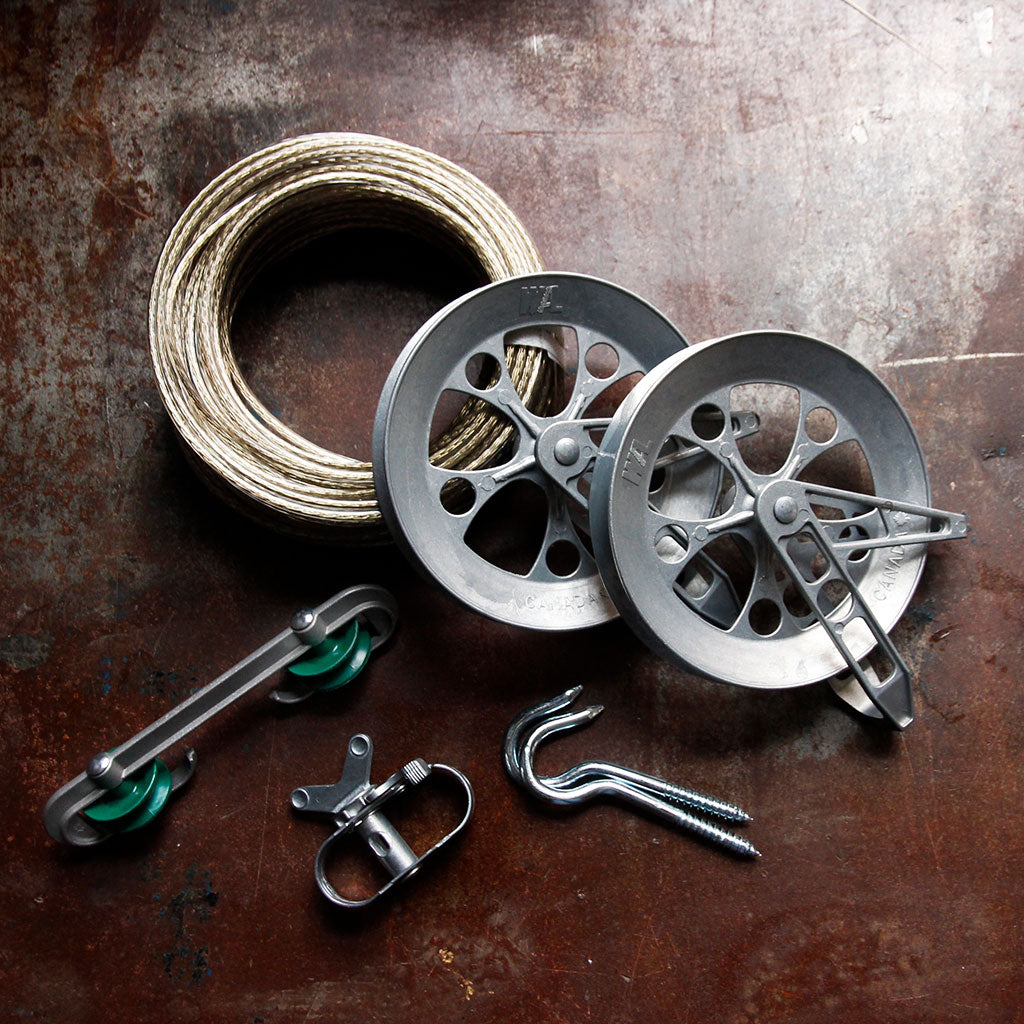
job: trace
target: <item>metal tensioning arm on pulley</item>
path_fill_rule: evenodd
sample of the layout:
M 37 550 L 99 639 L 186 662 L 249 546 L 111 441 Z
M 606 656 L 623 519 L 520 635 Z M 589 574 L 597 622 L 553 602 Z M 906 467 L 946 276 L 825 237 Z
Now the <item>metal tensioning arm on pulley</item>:
M 295 614 L 292 625 L 123 744 L 92 758 L 86 770 L 53 794 L 44 810 L 45 827 L 52 838 L 79 846 L 94 845 L 116 833 L 137 827 L 149 818 L 141 801 L 154 799 L 150 790 L 162 788 L 160 803 L 190 779 L 195 763 L 195 751 L 187 750 L 184 762 L 169 774 L 157 757 L 277 671 L 292 665 L 290 683 L 271 692 L 270 697 L 280 703 L 295 703 L 320 690 L 332 689 L 354 677 L 370 653 L 390 638 L 397 621 L 397 607 L 391 594 L 378 586 L 362 585 L 346 589 L 315 608 Z M 155 765 L 164 772 L 142 781 L 138 775 Z M 110 811 L 104 814 L 90 809 L 105 802 Z M 332 678 L 310 679 L 333 669 Z M 340 640 L 332 636 L 348 626 Z

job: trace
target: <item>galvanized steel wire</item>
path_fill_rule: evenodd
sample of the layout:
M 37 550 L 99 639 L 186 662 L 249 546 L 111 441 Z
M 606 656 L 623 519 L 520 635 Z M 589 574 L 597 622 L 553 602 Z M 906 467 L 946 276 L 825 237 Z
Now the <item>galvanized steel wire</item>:
M 189 204 L 167 239 L 156 268 L 149 309 L 150 346 L 156 378 L 165 407 L 190 456 L 215 490 L 254 517 L 291 531 L 358 542 L 380 540 L 385 535 L 369 463 L 326 450 L 301 436 L 274 416 L 248 387 L 231 349 L 231 322 L 237 303 L 257 273 L 316 238 L 345 228 L 386 227 L 412 232 L 470 258 L 488 281 L 542 270 L 540 257 L 521 223 L 495 193 L 463 168 L 424 150 L 376 136 L 350 133 L 324 133 L 289 139 L 246 157 L 219 175 Z M 510 440 L 510 430 L 479 401 L 469 401 L 432 448 L 431 460 L 448 467 L 468 469 L 483 465 Z M 509 370 L 523 398 L 542 400 L 551 385 L 551 362 L 536 348 L 515 346 L 508 355 Z

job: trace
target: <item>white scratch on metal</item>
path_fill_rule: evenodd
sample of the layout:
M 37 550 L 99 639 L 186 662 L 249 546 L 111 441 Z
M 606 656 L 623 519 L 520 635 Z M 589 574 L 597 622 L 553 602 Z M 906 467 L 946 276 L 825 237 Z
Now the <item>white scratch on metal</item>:
M 942 364 L 989 359 L 1011 359 L 1024 357 L 1024 353 L 1018 352 L 995 352 L 993 353 L 967 353 L 956 355 L 941 355 L 894 360 L 882 363 L 878 366 L 885 368 L 897 368 L 911 366 L 934 364 Z
M 979 49 L 982 57 L 989 58 L 993 55 L 994 29 L 994 9 L 991 5 L 974 13 L 974 20 L 977 36 Z

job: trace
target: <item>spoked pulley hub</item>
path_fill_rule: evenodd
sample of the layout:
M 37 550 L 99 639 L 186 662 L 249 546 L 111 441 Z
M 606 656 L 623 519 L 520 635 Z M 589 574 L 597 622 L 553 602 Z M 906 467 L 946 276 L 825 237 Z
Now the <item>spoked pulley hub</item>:
M 610 594 L 625 619 L 654 650 L 688 670 L 731 683 L 764 688 L 793 687 L 849 671 L 854 683 L 836 688 L 851 704 L 903 728 L 913 717 L 907 668 L 887 635 L 907 605 L 923 569 L 926 541 L 966 535 L 965 517 L 929 508 L 930 491 L 923 455 L 909 420 L 890 391 L 859 362 L 828 344 L 795 334 L 768 331 L 737 334 L 686 349 L 650 372 L 625 401 L 606 432 L 594 470 L 589 514 L 596 559 Z M 721 468 L 721 478 L 707 514 L 683 515 L 670 502 L 673 481 L 658 469 L 669 454 L 691 450 L 704 452 Z M 738 410 L 757 412 L 760 430 L 746 438 L 737 429 Z
M 615 616 L 592 556 L 586 509 L 594 457 L 617 403 L 637 378 L 687 344 L 668 320 L 640 298 L 613 284 L 580 275 L 544 273 L 515 278 L 485 287 L 450 304 L 421 328 L 402 352 L 385 384 L 376 418 L 373 443 L 376 487 L 390 531 L 411 560 L 468 606 L 499 621 L 538 629 L 561 630 L 591 626 Z M 678 515 L 706 516 L 722 470 L 713 458 L 679 459 L 666 468 Z M 437 451 L 436 441 L 453 418 L 476 416 L 500 424 L 502 441 L 471 464 L 452 468 L 450 453 Z M 509 375 L 505 354 L 511 345 L 533 345 L 546 351 L 553 381 L 543 402 L 524 400 Z

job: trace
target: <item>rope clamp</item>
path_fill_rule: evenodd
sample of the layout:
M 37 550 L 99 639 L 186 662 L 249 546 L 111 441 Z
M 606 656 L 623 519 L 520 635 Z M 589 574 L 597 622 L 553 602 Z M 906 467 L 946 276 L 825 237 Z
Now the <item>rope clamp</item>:
M 322 894 L 336 906 L 352 909 L 364 907 L 372 903 L 398 883 L 413 877 L 427 858 L 436 853 L 465 829 L 472 815 L 475 802 L 473 790 L 468 778 L 459 770 L 443 764 L 430 764 L 420 758 L 416 758 L 375 788 L 370 782 L 370 771 L 373 748 L 372 740 L 365 734 L 356 734 L 349 742 L 341 779 L 336 784 L 299 787 L 291 795 L 291 804 L 296 811 L 326 815 L 333 818 L 337 830 L 321 845 L 315 860 L 315 879 Z M 394 797 L 427 780 L 435 771 L 451 776 L 461 785 L 465 799 L 465 810 L 459 823 L 424 854 L 417 855 L 393 825 L 381 812 L 381 806 Z M 373 894 L 364 898 L 350 898 L 340 895 L 326 876 L 326 861 L 333 847 L 352 832 L 363 840 L 391 878 Z

